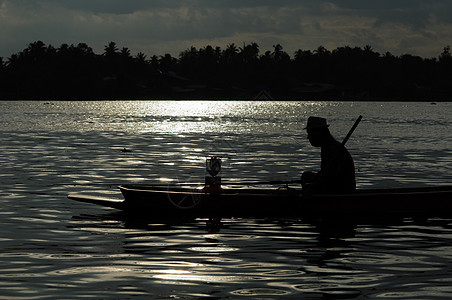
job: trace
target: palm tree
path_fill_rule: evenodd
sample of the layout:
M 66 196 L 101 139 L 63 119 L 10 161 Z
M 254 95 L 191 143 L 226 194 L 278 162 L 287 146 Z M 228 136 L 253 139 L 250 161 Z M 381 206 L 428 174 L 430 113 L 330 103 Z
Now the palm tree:
M 294 53 L 294 57 L 295 61 L 300 61 L 302 60 L 311 58 L 312 54 L 313 53 L 309 50 L 303 50 L 299 49 Z
M 159 62 L 160 70 L 165 73 L 172 70 L 172 69 L 177 61 L 178 60 L 174 58 L 168 53 L 163 56 L 160 57 Z
M 273 57 L 276 62 L 280 62 L 283 61 L 287 62 L 290 60 L 290 56 L 285 52 L 283 51 L 283 47 L 279 44 L 273 46 L 274 50 L 273 55 Z
M 205 66 L 212 67 L 216 64 L 218 63 L 216 52 L 212 46 L 209 45 L 204 48 L 201 48 L 199 51 L 200 64 L 204 65 Z
M 118 52 L 118 48 L 116 47 L 116 43 L 112 41 L 106 46 L 105 46 L 103 55 L 107 57 L 112 57 L 116 56 Z
M 273 55 L 274 58 L 277 62 L 280 59 L 283 47 L 279 44 L 275 45 L 273 45 L 274 50 Z
M 237 46 L 233 43 L 229 44 L 228 44 L 222 55 L 225 62 L 226 63 L 232 63 L 235 59 L 237 56 L 238 50 Z
M 160 71 L 159 64 L 159 60 L 158 56 L 154 55 L 153 55 L 150 60 L 150 63 L 152 67 L 156 70 Z
M 440 62 L 450 62 L 452 60 L 451 47 L 449 46 L 447 46 L 443 48 L 443 52 L 440 54 L 439 59 Z
M 189 49 L 182 51 L 179 55 L 180 62 L 184 64 L 193 65 L 197 63 L 198 56 L 198 52 L 196 48 L 197 47 L 191 46 Z
M 84 56 L 89 55 L 94 55 L 93 49 L 90 47 L 85 43 L 79 43 L 76 48 L 78 52 L 84 55 Z
M 248 45 L 246 45 L 244 44 L 243 48 L 240 48 L 240 54 L 244 63 L 251 63 L 257 61 L 259 53 L 259 45 L 258 47 L 257 43 L 252 43 Z
M 120 56 L 125 59 L 127 59 L 131 58 L 131 54 L 130 50 L 126 47 L 123 47 L 120 52 Z
M 35 41 L 37 42 L 30 43 L 26 49 L 24 51 L 27 53 L 43 53 L 45 50 L 45 44 L 41 41 Z
M 371 58 L 375 58 L 380 56 L 381 55 L 377 52 L 374 52 L 371 46 L 370 45 L 366 45 L 363 50 L 365 56 Z
M 68 51 L 69 53 L 69 49 L 70 49 L 68 44 L 64 43 L 57 49 L 57 52 L 62 55 L 67 55 Z
M 16 63 L 17 65 L 19 61 L 19 55 L 17 54 L 13 54 L 8 58 L 7 65 L 7 66 L 11 68 L 15 67 Z
M 315 51 L 314 49 L 314 53 L 316 53 L 316 55 L 321 57 L 324 56 L 330 55 L 330 51 L 328 50 L 323 46 L 319 46 Z
M 146 61 L 146 55 L 144 53 L 140 52 L 135 56 L 135 60 L 140 63 L 145 63 Z

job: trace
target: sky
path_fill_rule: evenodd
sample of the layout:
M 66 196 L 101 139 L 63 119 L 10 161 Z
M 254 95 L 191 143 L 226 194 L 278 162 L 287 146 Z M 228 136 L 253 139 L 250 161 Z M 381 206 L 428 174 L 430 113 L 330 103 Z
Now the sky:
M 452 44 L 452 0 L 258 0 L 47 0 L 0 0 L 0 57 L 6 58 L 25 49 L 29 43 L 40 40 L 46 44 L 58 47 L 63 43 L 70 44 L 86 43 L 98 54 L 103 53 L 105 46 L 113 40 L 119 48 L 128 47 L 133 55 L 141 52 L 148 56 L 170 54 L 178 58 L 180 52 L 193 46 L 199 49 L 208 45 L 225 49 L 227 45 L 233 43 L 241 48 L 244 44 L 257 43 L 261 54 L 273 49 L 273 45 L 280 44 L 291 57 L 297 49 L 314 50 L 321 46 L 331 50 L 341 46 L 362 47 L 368 45 L 380 53 L 390 52 L 395 55 L 410 54 L 427 58 L 438 57 L 445 47 Z

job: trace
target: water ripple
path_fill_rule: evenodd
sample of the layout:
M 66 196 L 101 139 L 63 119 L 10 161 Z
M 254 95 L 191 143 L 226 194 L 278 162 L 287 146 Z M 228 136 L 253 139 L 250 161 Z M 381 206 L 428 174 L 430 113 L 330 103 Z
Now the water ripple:
M 185 102 L 58 102 L 51 106 L 19 101 L 4 104 L 0 113 L 0 164 L 2 168 L 0 176 L 0 242 L 0 297 L 8 299 L 101 298 L 228 298 L 285 298 L 332 299 L 385 298 L 414 299 L 449 298 L 451 293 L 452 247 L 452 222 L 450 218 L 421 220 L 407 219 L 365 224 L 312 223 L 302 219 L 224 219 L 154 220 L 130 218 L 114 210 L 71 201 L 65 197 L 70 192 L 87 192 L 121 198 L 115 185 L 123 183 L 199 182 L 203 180 L 205 155 L 216 152 L 224 156 L 223 178 L 232 181 L 297 179 L 303 170 L 319 168 L 319 150 L 308 146 L 303 129 L 307 115 L 318 114 L 327 117 L 334 135 L 341 139 L 359 113 L 366 116 L 347 145 L 356 160 L 358 187 L 434 185 L 452 182 L 450 103 L 443 103 L 433 106 L 423 103 L 334 103 L 296 102 L 266 103 L 228 102 L 221 105 L 194 101 L 189 111 Z

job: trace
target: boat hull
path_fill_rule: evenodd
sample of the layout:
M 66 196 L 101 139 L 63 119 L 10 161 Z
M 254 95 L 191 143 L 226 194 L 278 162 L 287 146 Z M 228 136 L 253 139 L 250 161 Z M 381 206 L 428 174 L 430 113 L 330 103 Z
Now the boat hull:
M 452 186 L 446 186 L 419 188 L 359 190 L 352 194 L 316 195 L 309 197 L 303 196 L 300 189 L 240 189 L 234 188 L 217 191 L 207 191 L 195 188 L 160 187 L 141 185 L 123 185 L 119 187 L 125 199 L 124 204 L 125 210 L 142 212 L 146 214 L 165 215 L 173 215 L 177 214 L 203 216 L 311 216 L 352 215 L 359 216 L 382 215 L 452 215 Z
M 166 214 L 191 214 L 199 216 L 219 216 L 270 215 L 287 214 L 290 212 L 298 212 L 300 207 L 301 190 L 283 190 L 267 189 L 263 190 L 245 189 L 225 189 L 220 192 L 207 192 L 200 189 L 180 188 L 157 188 L 150 186 L 118 186 L 125 199 L 126 209 L 131 210 L 141 210 L 149 213 Z

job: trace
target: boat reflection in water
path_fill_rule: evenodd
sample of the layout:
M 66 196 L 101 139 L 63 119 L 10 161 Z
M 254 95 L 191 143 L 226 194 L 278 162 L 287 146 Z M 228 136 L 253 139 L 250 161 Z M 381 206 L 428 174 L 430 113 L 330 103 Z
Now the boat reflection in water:
M 409 230 L 414 234 L 418 231 L 416 223 L 404 220 L 382 223 L 339 223 L 329 220 L 312 223 L 301 218 L 202 218 L 142 219 L 141 225 L 136 215 L 133 219 L 129 214 L 116 212 L 112 214 L 79 218 L 79 222 L 87 224 L 95 220 L 101 224 L 112 224 L 112 220 L 122 221 L 125 235 L 113 251 L 118 251 L 128 257 L 127 261 L 117 261 L 116 279 L 121 274 L 134 274 L 135 285 L 151 285 L 155 292 L 168 293 L 167 287 L 178 294 L 184 291 L 193 296 L 198 295 L 223 297 L 238 296 L 269 297 L 290 296 L 323 297 L 347 299 L 376 293 L 371 287 L 381 284 L 392 287 L 398 285 L 388 283 L 389 279 L 397 280 L 393 268 L 395 263 L 401 265 L 408 263 L 419 270 L 432 267 L 419 263 L 413 263 L 404 246 L 408 243 L 417 244 L 418 240 L 405 241 L 404 245 L 398 245 L 403 236 L 394 232 L 395 228 Z M 373 257 L 380 252 L 389 250 L 393 253 Z M 380 244 L 383 237 L 389 238 L 384 245 Z M 107 271 L 98 269 L 99 275 Z M 374 277 L 377 269 L 379 276 Z M 433 221 L 431 226 L 438 226 Z

